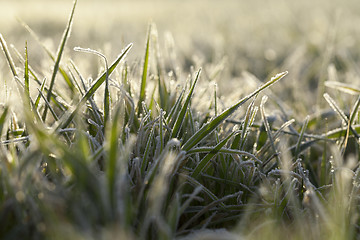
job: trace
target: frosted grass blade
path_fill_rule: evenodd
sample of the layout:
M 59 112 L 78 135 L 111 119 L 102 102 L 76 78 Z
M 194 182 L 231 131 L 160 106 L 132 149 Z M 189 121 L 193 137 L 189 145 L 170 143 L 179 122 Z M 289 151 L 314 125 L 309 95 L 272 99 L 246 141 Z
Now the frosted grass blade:
M 16 71 L 15 65 L 13 60 L 9 51 L 5 40 L 2 35 L 1 33 L 0 35 L 0 40 L 1 46 L 6 58 L 9 65 L 11 71 L 14 77 L 17 77 L 18 75 Z
M 133 44 L 129 44 L 117 58 L 110 66 L 108 70 L 109 71 L 104 71 L 98 78 L 95 82 L 82 98 L 73 111 L 60 123 L 56 129 L 57 130 L 67 127 L 73 119 L 76 114 L 85 102 L 89 100 L 89 98 L 93 95 L 106 79 L 106 76 L 111 74 L 119 63 L 126 55 L 131 48 Z
M 232 132 L 231 134 L 221 141 L 205 156 L 199 163 L 196 167 L 191 175 L 195 180 L 199 175 L 205 168 L 209 162 L 219 151 L 227 142 L 233 135 L 237 133 L 238 132 Z
M 295 159 L 297 159 L 300 152 L 301 143 L 304 137 L 305 130 L 307 129 L 308 124 L 310 117 L 308 116 L 310 115 L 306 116 L 305 121 L 303 125 L 299 136 L 298 139 L 295 150 L 295 156 L 294 154 Z
M 199 69 L 197 73 L 194 81 L 192 85 L 184 103 L 180 111 L 178 117 L 177 115 L 176 121 L 172 130 L 171 138 L 176 138 L 178 135 L 182 125 L 185 118 L 185 115 L 191 101 L 192 96 L 197 82 L 199 78 L 201 71 L 201 69 Z
M 333 81 L 326 81 L 324 85 L 330 88 L 336 89 L 349 94 L 354 95 L 359 95 L 360 93 L 360 89 L 356 88 L 353 86 L 349 84 Z
M 0 120 L 0 140 L 1 138 L 2 133 L 5 123 L 9 110 L 9 108 L 7 107 L 5 107 L 2 114 L 1 113 Z
M 325 99 L 329 104 L 332 109 L 337 113 L 339 114 L 339 115 L 346 124 L 349 124 L 349 128 L 356 137 L 359 138 L 359 136 L 357 132 L 355 131 L 351 125 L 351 123 L 348 118 L 345 114 L 336 103 L 332 97 L 328 94 L 326 93 L 323 95 Z M 354 118 L 356 114 L 353 116 L 352 117 Z M 359 104 L 358 102 L 356 105 Z
M 75 0 L 73 6 L 69 19 L 68 23 L 65 30 L 60 44 L 58 49 L 57 56 L 55 62 L 54 69 L 52 73 L 52 77 L 51 77 L 49 89 L 47 93 L 47 101 L 50 102 L 52 95 L 53 88 L 55 83 L 55 79 L 59 68 L 61 57 L 62 57 L 66 42 L 70 34 L 71 26 L 72 26 L 73 18 L 77 1 L 78 0 Z M 46 105 L 42 116 L 42 120 L 45 121 L 47 116 L 48 106 Z
M 138 106 L 138 116 L 139 116 L 142 110 L 142 103 L 145 99 L 146 89 L 146 84 L 148 72 L 149 60 L 150 41 L 151 29 L 151 23 L 148 28 L 145 53 L 144 60 L 142 76 L 141 84 L 140 88 L 140 92 Z
M 194 135 L 187 140 L 182 147 L 183 150 L 187 151 L 191 149 L 208 135 L 228 117 L 233 113 L 242 105 L 250 99 L 268 87 L 272 85 L 287 75 L 287 71 L 278 74 L 259 88 L 247 96 L 243 98 L 231 107 L 222 112 L 222 113 L 213 119 L 208 123 L 204 124 Z

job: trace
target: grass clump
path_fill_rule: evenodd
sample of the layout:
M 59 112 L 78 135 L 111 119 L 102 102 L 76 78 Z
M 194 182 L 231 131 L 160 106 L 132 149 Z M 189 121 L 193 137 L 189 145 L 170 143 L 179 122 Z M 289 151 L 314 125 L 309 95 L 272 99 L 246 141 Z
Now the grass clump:
M 0 42 L 21 99 L 20 110 L 5 101 L 0 110 L 1 159 L 0 164 L 0 222 L 0 236 L 5 239 L 184 239 L 258 239 L 269 238 L 354 239 L 358 235 L 359 157 L 359 139 L 360 129 L 358 88 L 329 81 L 324 86 L 355 95 L 356 99 L 351 107 L 343 111 L 329 92 L 323 95 L 333 111 L 319 111 L 298 122 L 283 109 L 284 104 L 269 88 L 286 76 L 287 72 L 279 73 L 229 106 L 219 107 L 220 97 L 209 86 L 208 74 L 203 74 L 204 69 L 195 70 L 191 68 L 189 73 L 163 67 L 155 26 L 149 27 L 142 67 L 130 67 L 125 60 L 133 44 L 127 45 L 113 63 L 108 65 L 107 59 L 102 53 L 89 49 L 78 48 L 74 50 L 95 54 L 105 59 L 105 68 L 95 80 L 87 82 L 73 60 L 64 68 L 62 60 L 71 28 L 76 0 L 56 55 L 42 45 L 55 67 L 50 72 L 45 68 L 40 74 L 31 67 L 26 46 L 24 54 L 18 54 L 15 62 L 4 38 L 0 35 Z M 269 98 L 279 113 L 273 116 L 266 113 Z M 49 84 L 45 77 L 42 81 L 38 76 L 51 76 Z

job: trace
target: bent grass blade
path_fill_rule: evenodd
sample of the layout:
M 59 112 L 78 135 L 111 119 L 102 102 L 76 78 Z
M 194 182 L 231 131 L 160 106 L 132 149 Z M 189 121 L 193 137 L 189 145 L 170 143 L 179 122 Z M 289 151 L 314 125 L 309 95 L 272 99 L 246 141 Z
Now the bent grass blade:
M 71 122 L 75 116 L 76 114 L 86 101 L 88 101 L 90 97 L 94 94 L 106 79 L 106 76 L 110 75 L 115 69 L 116 67 L 119 63 L 126 55 L 128 53 L 132 46 L 132 44 L 129 44 L 117 58 L 110 66 L 108 70 L 109 71 L 104 71 L 98 78 L 88 91 L 85 94 L 72 112 L 56 127 L 56 131 L 63 128 L 67 127 Z

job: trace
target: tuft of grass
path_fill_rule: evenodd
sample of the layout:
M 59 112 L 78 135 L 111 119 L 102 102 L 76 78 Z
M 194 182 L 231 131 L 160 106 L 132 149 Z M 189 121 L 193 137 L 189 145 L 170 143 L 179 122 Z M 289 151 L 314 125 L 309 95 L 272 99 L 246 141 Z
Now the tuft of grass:
M 70 60 L 66 69 L 62 60 L 75 12 L 75 1 L 57 53 L 53 54 L 44 44 L 39 43 L 54 65 L 52 70 L 42 68 L 35 73 L 26 42 L 24 55 L 12 48 L 18 58 L 15 62 L 4 38 L 0 34 L 0 44 L 22 101 L 19 109 L 8 101 L 0 105 L 0 221 L 0 239 L 7 239 L 185 239 L 215 238 L 220 239 L 277 239 L 282 238 L 305 239 L 355 239 L 359 233 L 359 145 L 360 123 L 359 114 L 360 100 L 356 86 L 325 81 L 325 86 L 337 92 L 326 92 L 323 96 L 330 106 L 304 118 L 295 111 L 300 106 L 275 95 L 273 85 L 286 92 L 285 84 L 276 84 L 289 73 L 284 71 L 263 82 L 246 75 L 244 86 L 235 99 L 210 88 L 213 80 L 221 76 L 219 68 L 226 68 L 225 60 L 219 65 L 208 64 L 177 69 L 168 68 L 161 54 L 155 25 L 149 25 L 146 38 L 144 62 L 141 66 L 124 61 L 132 46 L 127 44 L 111 65 L 104 54 L 87 48 L 74 48 L 78 51 L 96 54 L 105 60 L 105 68 L 93 82 L 86 81 L 75 60 Z M 64 91 L 57 91 L 56 75 L 59 70 L 66 82 Z M 220 81 L 233 81 L 232 76 L 226 76 Z M 249 91 L 251 83 L 255 83 L 259 87 Z M 27 25 L 31 35 L 37 37 Z M 80 61 L 88 61 L 86 55 Z M 293 111 L 288 111 L 288 104 Z

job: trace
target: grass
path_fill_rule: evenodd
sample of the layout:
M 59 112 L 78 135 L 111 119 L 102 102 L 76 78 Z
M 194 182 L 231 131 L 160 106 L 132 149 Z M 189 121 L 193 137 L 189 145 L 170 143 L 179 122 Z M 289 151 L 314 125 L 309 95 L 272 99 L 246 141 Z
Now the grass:
M 27 42 L 23 53 L 8 45 L 5 38 L 0 35 L 3 58 L 9 67 L 5 90 L 18 103 L 12 104 L 9 98 L 1 105 L 0 114 L 0 223 L 0 239 L 265 239 L 357 239 L 359 232 L 359 206 L 360 174 L 359 161 L 360 107 L 359 88 L 353 83 L 342 83 L 338 78 L 356 73 L 350 60 L 344 59 L 344 66 L 332 63 L 336 58 L 325 58 L 323 65 L 315 64 L 306 70 L 304 53 L 300 54 L 299 66 L 290 67 L 295 55 L 283 60 L 290 69 L 282 69 L 262 82 L 248 72 L 243 74 L 241 89 L 233 88 L 237 97 L 221 93 L 213 83 L 218 78 L 231 85 L 236 77 L 225 74 L 226 61 L 205 63 L 203 67 L 187 66 L 190 56 L 185 56 L 184 66 L 180 67 L 172 48 L 161 49 L 155 24 L 150 24 L 146 38 L 142 64 L 131 64 L 126 60 L 131 54 L 133 44 L 124 44 L 112 64 L 108 64 L 107 55 L 91 49 L 76 47 L 78 57 L 67 64 L 63 61 L 76 11 L 76 0 L 57 50 L 54 54 L 26 24 L 25 27 L 47 55 L 49 68 L 33 67 Z M 86 80 L 78 65 L 91 60 L 87 52 L 101 57 L 105 63 L 95 80 Z M 311 85 L 313 81 L 319 81 L 318 92 L 301 94 L 297 84 L 291 85 L 291 70 L 298 71 L 297 75 Z M 306 107 L 309 98 L 322 97 L 312 109 Z M 324 79 L 326 71 L 330 81 Z M 171 59 L 162 57 L 173 54 Z

